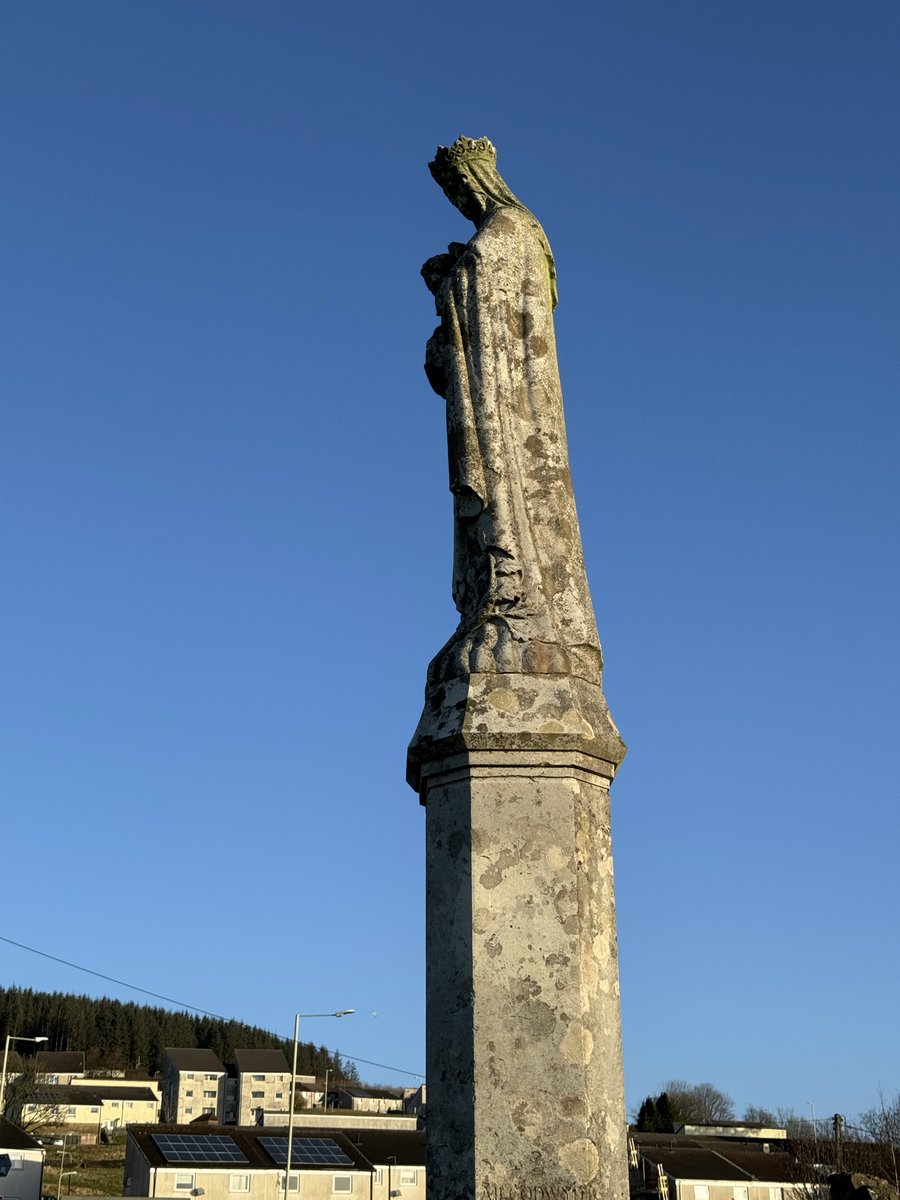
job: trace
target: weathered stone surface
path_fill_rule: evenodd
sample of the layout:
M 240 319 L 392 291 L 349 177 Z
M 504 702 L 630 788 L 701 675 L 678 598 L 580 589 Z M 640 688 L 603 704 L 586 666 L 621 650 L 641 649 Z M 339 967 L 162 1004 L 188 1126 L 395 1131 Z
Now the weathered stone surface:
M 422 792 L 423 765 L 466 750 L 496 750 L 575 751 L 600 761 L 594 767 L 611 780 L 626 751 L 599 687 L 576 676 L 493 672 L 472 674 L 429 684 L 425 707 L 408 754 L 408 783 Z
M 439 156 L 431 167 L 450 198 L 479 227 L 467 246 L 456 243 L 426 263 L 422 274 L 434 294 L 441 324 L 428 343 L 425 368 L 434 388 L 446 398 L 450 483 L 454 497 L 455 537 L 453 597 L 461 616 L 459 629 L 430 666 L 431 680 L 488 671 L 573 674 L 599 684 L 602 660 L 586 576 L 570 474 L 552 315 L 556 297 L 555 268 L 548 241 L 539 223 L 499 179 L 489 142 L 461 145 L 462 155 Z
M 440 151 L 430 169 L 448 196 L 478 227 L 468 244 L 453 243 L 422 268 L 442 322 L 428 343 L 425 372 L 446 403 L 451 491 L 454 498 L 454 595 L 460 626 L 429 666 L 424 711 L 409 749 L 408 778 L 426 806 L 427 874 L 427 1034 L 429 1190 L 436 1200 L 626 1200 L 627 1169 L 608 788 L 626 750 L 603 698 L 601 652 L 588 588 L 569 469 L 552 315 L 556 299 L 555 266 L 543 229 L 500 179 L 491 143 L 463 138 Z
M 434 1197 L 545 1200 L 567 1197 L 623 1200 L 628 1195 L 608 783 L 586 755 L 525 753 L 467 753 L 424 768 L 427 805 L 427 997 L 429 1181 Z

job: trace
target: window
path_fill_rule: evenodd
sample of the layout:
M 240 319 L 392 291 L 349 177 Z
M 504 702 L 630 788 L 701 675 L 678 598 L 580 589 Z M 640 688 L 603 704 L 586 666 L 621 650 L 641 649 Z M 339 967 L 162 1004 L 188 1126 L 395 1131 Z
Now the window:
M 291 1172 L 289 1180 L 289 1192 L 299 1192 L 299 1187 L 300 1181 L 298 1172 Z
M 218 1078 L 215 1073 L 205 1073 L 203 1079 L 209 1081 L 214 1081 Z
M 126 1101 L 125 1106 L 127 1108 L 133 1108 L 133 1102 L 129 1101 Z
M 214 1108 L 207 1106 L 202 1109 L 203 1115 L 210 1115 L 214 1114 Z
M 181 1191 L 192 1191 L 194 1188 L 194 1175 L 191 1173 L 177 1173 L 175 1177 L 175 1189 Z
M 709 1189 L 708 1185 L 699 1185 L 694 1185 L 693 1191 L 694 1193 L 694 1200 L 709 1200 Z
M 229 1182 L 229 1192 L 250 1192 L 250 1178 L 249 1174 L 231 1174 Z
M 13 1170 L 24 1170 L 24 1159 L 22 1155 L 16 1156 L 10 1155 L 11 1162 L 10 1169 Z
M 334 1175 L 332 1185 L 332 1194 L 347 1194 L 352 1192 L 352 1176 L 348 1175 Z
M 383 1185 L 383 1168 L 377 1167 L 374 1172 L 375 1180 L 376 1185 Z
M 400 1168 L 400 1186 L 416 1186 L 418 1180 L 416 1168 Z
M 193 1089 L 189 1089 L 185 1091 L 186 1098 L 187 1097 L 193 1097 L 194 1094 Z
M 90 1111 L 92 1113 L 99 1113 L 100 1109 L 99 1106 L 91 1106 Z
M 73 1106 L 69 1106 L 67 1110 L 67 1115 L 71 1117 L 76 1116 L 76 1108 Z
M 216 1090 L 203 1090 L 203 1098 L 216 1098 Z
M 253 1074 L 251 1079 L 255 1082 L 264 1082 L 265 1078 L 265 1074 Z
M 275 1098 L 278 1099 L 283 1099 L 283 1091 L 279 1091 L 275 1093 Z
M 189 1106 L 185 1107 L 184 1111 L 186 1115 L 191 1115 L 193 1112 L 193 1108 L 192 1106 Z
M 257 1091 L 251 1091 L 251 1099 L 263 1099 L 265 1094 L 263 1090 Z

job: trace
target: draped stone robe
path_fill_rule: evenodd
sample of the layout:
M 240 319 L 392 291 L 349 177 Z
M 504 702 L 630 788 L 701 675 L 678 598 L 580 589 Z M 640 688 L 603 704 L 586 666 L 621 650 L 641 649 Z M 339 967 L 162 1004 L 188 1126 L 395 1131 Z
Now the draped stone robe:
M 482 672 L 561 673 L 599 683 L 603 662 L 587 583 L 570 475 L 552 315 L 554 301 L 547 253 L 537 220 L 523 207 L 494 206 L 465 248 L 458 244 L 425 265 L 423 274 L 435 293 L 441 324 L 428 345 L 426 368 L 433 387 L 446 398 L 451 492 L 454 496 L 455 538 L 453 595 L 462 619 L 456 632 L 430 666 L 431 681 Z

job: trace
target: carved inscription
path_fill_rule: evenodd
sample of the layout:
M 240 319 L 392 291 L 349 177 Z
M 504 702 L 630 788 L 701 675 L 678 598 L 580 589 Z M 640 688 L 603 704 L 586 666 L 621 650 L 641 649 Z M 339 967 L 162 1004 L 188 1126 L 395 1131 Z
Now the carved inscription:
M 525 1184 L 495 1184 L 488 1181 L 483 1181 L 480 1200 L 600 1200 L 600 1193 L 598 1187 L 594 1185 L 550 1184 L 535 1185 Z

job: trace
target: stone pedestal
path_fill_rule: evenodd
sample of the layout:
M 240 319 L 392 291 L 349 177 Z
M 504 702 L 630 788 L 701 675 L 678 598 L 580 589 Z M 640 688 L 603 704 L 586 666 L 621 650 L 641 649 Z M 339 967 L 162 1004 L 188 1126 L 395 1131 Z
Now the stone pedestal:
M 410 749 L 409 778 L 426 807 L 427 869 L 427 1046 L 429 1191 L 433 1200 L 627 1200 L 628 1184 L 608 786 L 625 751 L 598 687 L 573 677 L 493 674 L 456 679 L 430 698 Z

